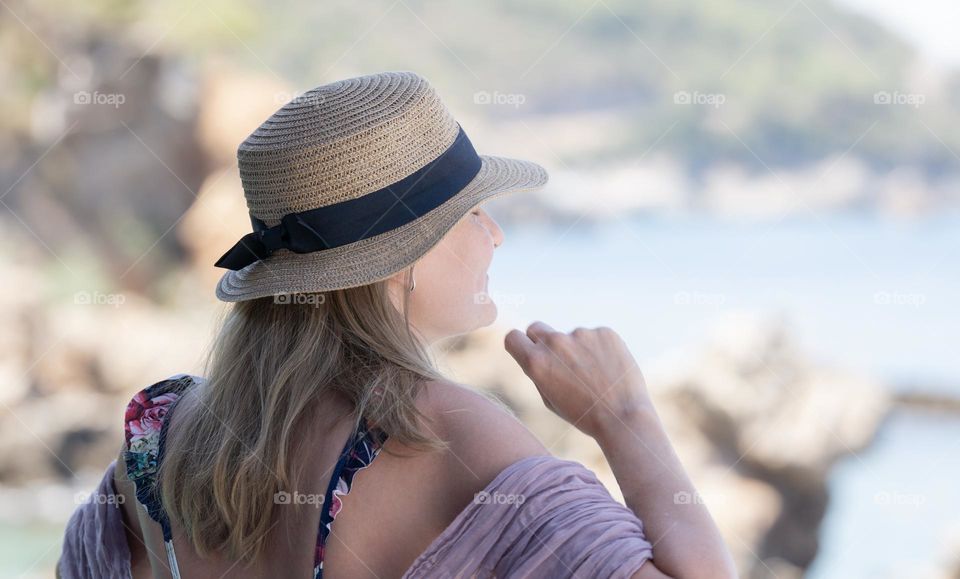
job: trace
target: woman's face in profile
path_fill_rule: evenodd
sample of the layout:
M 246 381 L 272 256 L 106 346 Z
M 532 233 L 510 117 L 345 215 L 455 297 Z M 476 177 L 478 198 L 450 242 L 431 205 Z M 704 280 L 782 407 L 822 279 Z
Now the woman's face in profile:
M 453 226 L 436 246 L 415 263 L 414 267 L 415 289 L 410 295 L 409 316 L 411 324 L 431 343 L 443 338 L 466 333 L 494 322 L 497 316 L 497 308 L 487 293 L 487 271 L 492 261 L 495 248 L 503 242 L 503 231 L 482 207 L 475 207 Z M 404 272 L 400 272 L 393 277 L 395 292 L 407 292 Z

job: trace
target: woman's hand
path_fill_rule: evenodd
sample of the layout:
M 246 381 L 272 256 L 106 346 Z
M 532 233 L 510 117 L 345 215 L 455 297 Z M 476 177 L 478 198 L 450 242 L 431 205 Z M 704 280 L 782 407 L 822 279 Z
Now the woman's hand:
M 621 337 L 610 328 L 602 327 L 591 329 L 577 328 L 570 333 L 559 332 L 539 320 L 530 325 L 525 334 L 517 329 L 510 331 L 505 337 L 505 348 L 536 386 L 546 406 L 563 419 L 594 438 L 601 436 L 604 430 L 616 422 L 623 422 L 639 411 L 653 411 L 642 373 Z

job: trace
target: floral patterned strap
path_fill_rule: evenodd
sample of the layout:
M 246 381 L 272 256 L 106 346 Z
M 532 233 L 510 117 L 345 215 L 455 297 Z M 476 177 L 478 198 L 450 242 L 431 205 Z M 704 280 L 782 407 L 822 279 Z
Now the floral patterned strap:
M 164 539 L 168 541 L 170 532 L 168 519 L 163 511 L 155 479 L 162 453 L 165 434 L 164 426 L 166 422 L 165 418 L 188 387 L 199 381 L 196 377 L 185 374 L 179 374 L 149 386 L 135 395 L 126 408 L 124 423 L 126 446 L 124 457 L 127 476 L 135 485 L 137 499 L 144 507 L 151 518 L 162 526 Z
M 388 436 L 384 431 L 368 424 L 365 418 L 361 417 L 357 429 L 346 445 L 335 468 L 326 492 L 323 511 L 321 517 L 316 544 L 314 578 L 322 579 L 326 540 L 331 530 L 333 521 L 342 509 L 341 497 L 349 493 L 356 473 L 369 466 L 379 453 Z

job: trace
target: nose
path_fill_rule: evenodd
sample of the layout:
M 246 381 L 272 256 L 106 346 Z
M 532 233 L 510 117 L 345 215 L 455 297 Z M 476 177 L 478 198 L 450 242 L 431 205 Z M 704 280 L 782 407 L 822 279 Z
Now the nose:
M 493 239 L 494 243 L 494 247 L 499 247 L 503 243 L 504 237 L 504 233 L 497 223 L 488 213 L 484 212 L 484 214 L 487 218 L 489 230 Z

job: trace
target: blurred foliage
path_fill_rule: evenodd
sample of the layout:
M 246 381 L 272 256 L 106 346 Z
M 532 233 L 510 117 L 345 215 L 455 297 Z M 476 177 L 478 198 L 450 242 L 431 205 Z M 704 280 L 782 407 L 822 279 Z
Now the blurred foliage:
M 762 171 L 763 166 L 801 165 L 846 151 L 856 143 L 856 154 L 881 171 L 897 164 L 915 164 L 934 174 L 957 166 L 954 151 L 960 150 L 959 82 L 955 73 L 938 89 L 931 88 L 922 107 L 874 104 L 878 91 L 910 93 L 917 59 L 910 46 L 868 19 L 845 12 L 825 0 L 685 0 L 665 3 L 648 0 L 488 1 L 386 0 L 375 4 L 334 0 L 322 3 L 252 0 L 174 0 L 162 3 L 126 0 L 97 0 L 81 3 L 42 0 L 9 3 L 1 22 L 7 66 L 13 66 L 14 95 L 4 95 L 4 105 L 26 108 L 30 97 L 64 73 L 53 54 L 94 53 L 99 38 L 119 38 L 145 52 L 160 52 L 197 60 L 219 54 L 305 89 L 350 74 L 392 69 L 413 69 L 444 85 L 444 93 L 465 104 L 478 89 L 520 93 L 527 98 L 522 110 L 480 110 L 491 117 L 612 110 L 624 118 L 623 134 L 611 135 L 609 148 L 587 157 L 564 159 L 572 163 L 638 155 L 653 144 L 680 157 L 695 172 L 716 162 L 733 161 Z M 725 96 L 721 107 L 678 105 L 673 100 L 677 91 Z

